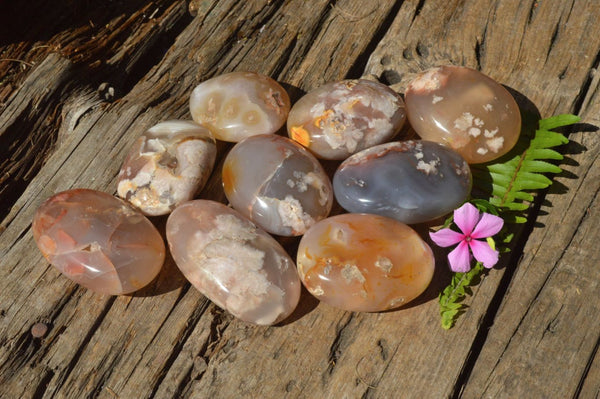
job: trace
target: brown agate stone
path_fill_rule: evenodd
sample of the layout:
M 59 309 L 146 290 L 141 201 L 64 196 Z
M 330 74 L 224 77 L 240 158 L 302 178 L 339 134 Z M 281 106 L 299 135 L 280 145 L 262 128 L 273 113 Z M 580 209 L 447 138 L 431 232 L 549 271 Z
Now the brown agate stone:
M 179 120 L 172 120 L 155 125 L 137 139 L 120 169 L 117 194 L 140 209 L 144 214 L 152 216 L 167 214 L 179 204 L 192 199 L 204 186 L 213 168 L 216 156 L 216 143 L 209 130 L 191 121 Z
M 427 288 L 433 276 L 435 261 L 431 249 L 410 227 L 393 219 L 371 214 L 343 214 L 325 219 L 316 224 L 305 233 L 299 245 L 297 257 L 297 265 L 301 280 L 310 293 L 332 306 L 351 311 L 364 311 L 371 312 L 387 310 L 403 305 L 417 297 Z
M 126 202 L 103 192 L 85 189 L 75 189 L 56 194 L 44 202 L 37 210 L 32 227 L 34 238 L 44 257 L 64 275 L 77 283 L 98 293 L 114 295 L 125 294 L 138 290 L 152 281 L 161 269 L 165 255 L 165 246 L 160 234 L 148 219 Z
M 519 109 L 514 99 L 504 87 L 484 74 L 470 68 L 454 66 L 441 66 L 421 73 L 408 86 L 405 95 L 408 117 L 412 126 L 422 139 L 439 142 L 450 147 L 459 153 L 470 163 L 479 163 L 491 161 L 507 153 L 516 143 L 520 133 L 521 121 Z

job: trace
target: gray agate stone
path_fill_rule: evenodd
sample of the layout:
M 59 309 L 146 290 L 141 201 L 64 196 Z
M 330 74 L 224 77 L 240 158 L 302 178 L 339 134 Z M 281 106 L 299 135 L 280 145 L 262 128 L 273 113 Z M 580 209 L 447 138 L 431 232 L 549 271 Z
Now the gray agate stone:
M 222 175 L 224 192 L 233 207 L 269 233 L 285 236 L 300 236 L 314 224 L 328 215 L 331 209 L 333 200 L 333 192 L 329 178 L 316 158 L 306 149 L 290 139 L 280 136 L 271 134 L 251 136 L 237 143 L 228 154 L 223 164 Z
M 456 152 L 437 143 L 425 141 L 404 141 L 387 143 L 367 149 L 353 155 L 343 162 L 335 173 L 333 181 L 334 194 L 339 204 L 349 212 L 360 213 L 370 213 L 393 218 L 408 224 L 426 222 L 442 216 L 456 208 L 466 200 L 470 192 L 472 181 L 470 170 L 466 161 Z

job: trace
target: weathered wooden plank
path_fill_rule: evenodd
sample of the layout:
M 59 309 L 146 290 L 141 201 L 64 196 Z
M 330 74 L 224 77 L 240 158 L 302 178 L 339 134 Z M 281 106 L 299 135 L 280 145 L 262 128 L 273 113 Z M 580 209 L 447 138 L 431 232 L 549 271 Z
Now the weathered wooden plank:
M 328 16 L 332 9 L 327 2 L 279 4 L 269 2 L 260 4 L 231 1 L 214 4 L 204 3 L 197 18 L 179 38 L 168 57 L 126 96 L 108 108 L 90 110 L 94 123 L 75 126 L 69 140 L 51 157 L 4 222 L 2 268 L 4 283 L 1 293 L 15 302 L 8 306 L 1 321 L 2 335 L 7 340 L 0 357 L 5 392 L 23 397 L 42 392 L 49 395 L 74 396 L 82 392 L 108 395 L 115 390 L 139 394 L 140 389 L 152 395 L 172 361 L 163 348 L 178 350 L 177 339 L 186 340 L 190 328 L 211 324 L 211 315 L 201 318 L 204 312 L 194 313 L 197 307 L 206 308 L 206 300 L 186 287 L 161 292 L 165 287 L 159 282 L 148 292 L 160 295 L 141 299 L 126 297 L 106 298 L 77 290 L 51 269 L 40 268 L 41 258 L 32 248 L 33 243 L 26 230 L 36 205 L 50 193 L 76 185 L 112 189 L 119 164 L 132 140 L 145 128 L 159 120 L 187 114 L 187 97 L 194 84 L 211 74 L 235 68 L 259 70 L 265 74 L 284 67 L 289 49 L 309 49 L 310 39 L 320 31 L 319 19 L 313 20 L 315 9 Z M 51 327 L 43 350 L 34 352 L 17 364 L 10 361 L 40 342 L 29 339 L 29 328 L 34 321 L 46 321 Z M 135 379 L 118 373 L 122 369 L 136 369 Z M 368 42 L 365 36 L 363 45 L 352 48 L 359 55 Z M 134 367 L 141 361 L 153 364 L 147 369 Z M 254 55 L 238 56 L 244 50 L 259 52 Z M 339 76 L 343 76 L 350 64 L 341 66 Z M 281 42 L 272 42 L 267 35 L 283 38 Z M 30 303 L 32 296 L 39 296 L 40 302 Z M 88 306 L 87 301 L 96 301 L 97 307 Z M 162 273 L 164 281 L 173 270 Z M 231 317 L 221 316 L 228 323 Z M 192 327 L 183 327 L 189 320 Z M 49 273 L 52 281 L 44 280 Z M 111 334 L 115 330 L 124 334 Z
M 557 183 L 546 196 L 534 229 L 523 251 L 523 259 L 519 264 L 507 295 L 492 326 L 470 377 L 465 383 L 464 397 L 475 397 L 483 394 L 487 397 L 517 397 L 525 395 L 536 397 L 576 397 L 580 392 L 585 397 L 595 397 L 600 391 L 599 366 L 596 358 L 600 339 L 600 307 L 596 299 L 600 291 L 600 250 L 597 244 L 599 239 L 600 141 L 597 132 L 600 121 L 600 99 L 598 93 L 598 78 L 594 70 L 594 78 L 582 110 L 582 117 L 590 126 L 570 135 L 571 142 L 565 149 L 564 173 L 556 179 Z
M 147 127 L 163 119 L 188 116 L 187 97 L 192 87 L 207 77 L 232 70 L 252 69 L 271 75 L 288 86 L 293 98 L 325 81 L 359 76 L 367 56 L 373 53 L 364 73 L 395 84 L 401 91 L 411 74 L 438 63 L 450 62 L 478 67 L 527 96 L 545 114 L 578 110 L 589 85 L 587 73 L 596 63 L 600 37 L 593 37 L 581 44 L 578 39 L 598 18 L 593 0 L 551 6 L 544 2 L 458 1 L 405 1 L 387 2 L 335 1 L 273 1 L 247 2 L 231 0 L 218 2 L 192 2 L 199 15 L 179 35 L 164 58 L 138 82 L 126 88 L 117 102 L 94 108 L 90 90 L 78 92 L 78 84 L 69 90 L 71 119 L 60 124 L 66 138 L 34 178 L 2 224 L 0 250 L 0 396 L 5 397 L 241 397 L 442 397 L 457 394 L 466 379 L 465 396 L 497 392 L 495 384 L 486 391 L 476 372 L 498 357 L 498 347 L 489 335 L 490 352 L 481 351 L 482 366 L 472 359 L 486 314 L 495 312 L 493 300 L 505 275 L 509 276 L 516 262 L 510 262 L 507 270 L 493 270 L 475 291 L 470 310 L 449 333 L 440 329 L 435 298 L 449 276 L 441 266 L 429 290 L 414 304 L 398 311 L 378 314 L 351 314 L 320 304 L 305 292 L 295 315 L 279 327 L 255 327 L 233 319 L 190 288 L 169 259 L 155 284 L 132 296 L 108 298 L 77 288 L 48 266 L 36 250 L 28 230 L 35 207 L 50 194 L 77 185 L 114 192 L 115 176 L 130 143 Z M 582 393 L 598 390 L 593 378 L 598 373 L 594 336 L 577 336 L 582 345 L 571 361 L 587 356 L 579 388 Z M 580 251 L 599 234 L 591 229 L 592 221 L 583 221 L 588 236 L 576 235 L 579 246 L 568 247 L 556 270 L 571 271 L 573 263 L 591 252 Z M 565 228 L 557 220 L 582 197 L 592 204 L 589 190 L 574 191 L 571 206 L 554 202 L 546 218 L 549 225 Z M 201 196 L 224 200 L 216 172 Z M 42 339 L 33 337 L 29 328 L 40 320 L 51 328 Z M 142 59 L 123 50 L 119 59 L 122 65 L 138 65 Z M 503 384 L 511 375 L 508 363 L 500 363 L 497 384 Z M 544 295 L 543 276 L 522 291 L 531 296 L 533 286 Z M 599 279 L 582 279 L 580 289 L 593 290 Z M 521 344 L 531 351 L 530 341 L 522 340 L 508 351 L 517 355 Z M 529 305 L 517 309 L 506 301 L 498 318 L 510 307 L 524 315 Z M 570 168 L 575 175 L 590 170 L 583 162 Z M 582 310 L 578 317 L 598 309 L 579 302 Z M 549 279 L 555 289 L 569 278 Z M 547 354 L 572 355 L 571 347 Z M 495 335 L 500 343 L 507 344 L 503 331 Z M 531 263 L 544 259 L 544 253 L 536 253 Z M 567 35 L 562 25 L 568 22 L 573 35 Z M 546 243 L 542 251 L 559 249 Z M 164 229 L 164 218 L 155 221 Z M 293 251 L 294 239 L 287 242 Z
M 2 26 L 13 30 L 2 37 L 10 43 L 0 47 L 0 52 L 13 59 L 23 59 L 31 68 L 13 76 L 9 67 L 15 62 L 0 61 L 0 86 L 11 89 L 2 91 L 7 97 L 0 100 L 0 218 L 4 218 L 12 205 L 21 194 L 31 179 L 38 171 L 46 158 L 64 138 L 85 113 L 107 99 L 113 100 L 124 92 L 150 67 L 146 64 L 161 55 L 160 47 L 170 42 L 170 37 L 181 29 L 180 25 L 190 20 L 184 0 L 161 0 L 153 2 L 131 2 L 127 4 L 115 4 L 111 7 L 91 7 L 85 10 L 70 10 L 66 15 L 72 12 L 81 17 L 85 15 L 84 24 L 56 34 L 43 43 L 23 42 L 48 35 L 40 26 L 20 32 L 29 24 L 20 26 L 15 22 L 32 16 L 23 6 L 15 10 L 6 3 L 4 10 L 14 18 Z M 63 7 L 52 7 L 49 11 L 46 4 L 30 4 L 36 14 L 41 12 L 40 21 L 55 21 L 58 26 L 50 25 L 45 28 L 52 31 L 70 22 L 64 20 Z M 22 80 L 20 88 L 8 97 L 13 87 Z M 105 91 L 96 91 L 102 86 L 106 87 Z
M 588 84 L 588 72 L 597 66 L 598 41 L 581 43 L 576 35 L 583 35 L 600 13 L 596 3 L 583 3 L 501 2 L 489 5 L 489 15 L 478 15 L 466 3 L 460 11 L 469 14 L 469 19 L 474 21 L 472 30 L 467 24 L 461 31 L 455 28 L 461 22 L 449 17 L 449 23 L 443 26 L 434 26 L 429 29 L 444 31 L 440 43 L 435 44 L 436 36 L 413 28 L 420 18 L 431 20 L 431 13 L 435 13 L 433 2 L 424 2 L 423 7 L 407 32 L 402 30 L 384 38 L 380 48 L 385 51 L 374 53 L 366 71 L 392 81 L 401 91 L 415 72 L 447 60 L 462 63 L 478 68 L 521 93 L 546 116 L 561 112 L 578 112 Z M 507 391 L 506 397 L 552 396 L 559 392 L 561 397 L 572 395 L 589 357 L 593 356 L 594 345 L 597 341 L 597 319 L 590 316 L 597 313 L 596 305 L 588 304 L 583 295 L 571 305 L 581 309 L 575 321 L 591 332 L 587 336 L 583 332 L 573 341 L 582 345 L 575 353 L 572 345 L 559 345 L 557 339 L 555 350 L 536 348 L 536 341 L 524 339 L 515 345 L 512 358 L 496 348 L 492 355 L 482 353 L 478 362 L 471 362 L 477 355 L 481 344 L 484 351 L 490 346 L 490 338 L 483 344 L 475 340 L 472 353 L 463 353 L 454 358 L 455 353 L 443 355 L 444 361 L 457 367 L 465 359 L 463 374 L 457 376 L 455 389 L 452 393 L 458 396 L 464 384 L 463 397 L 501 396 L 508 385 L 516 389 Z M 559 253 L 569 247 L 569 242 L 560 241 L 565 237 L 555 236 L 556 225 L 575 229 L 578 218 L 562 220 L 569 206 L 555 204 L 546 216 L 555 223 L 545 230 L 545 247 L 532 259 L 541 264 L 548 260 L 547 253 L 555 253 L 555 263 Z M 533 283 L 530 278 L 514 277 L 530 283 L 517 293 L 509 289 L 507 299 L 524 307 L 519 309 L 507 304 L 504 308 L 504 319 L 494 321 L 494 330 L 503 331 L 508 317 L 515 325 L 527 311 L 529 303 L 523 300 L 523 296 L 533 297 L 541 290 L 548 273 Z M 518 351 L 537 354 L 539 368 L 532 378 L 522 377 L 518 370 L 512 370 L 511 365 L 519 360 Z M 557 370 L 565 363 L 557 362 L 555 373 L 544 373 L 544 364 L 560 356 L 570 359 L 570 365 L 579 362 L 572 372 L 575 377 L 571 384 L 564 384 L 562 389 L 556 389 L 565 376 Z M 598 273 L 595 268 L 597 255 L 588 253 L 593 260 L 582 265 L 582 273 L 589 275 L 591 282 L 587 285 L 588 295 L 597 290 Z M 584 199 L 578 201 L 579 196 L 594 194 L 598 186 L 597 178 L 593 178 L 587 186 L 587 193 L 572 193 L 578 203 L 591 204 Z M 494 337 L 495 346 L 503 348 L 512 337 L 505 332 Z M 589 166 L 586 162 L 569 169 L 575 174 L 588 175 Z M 495 379 L 493 365 L 502 356 L 503 374 Z M 488 326 L 486 320 L 475 339 L 480 340 L 485 338 Z M 509 275 L 503 278 L 509 280 L 518 260 L 514 258 L 507 266 Z M 539 318 L 526 325 L 544 329 L 546 325 Z M 489 293 L 475 296 L 472 301 L 487 300 L 494 295 Z M 586 157 L 597 157 L 597 146 L 593 145 Z M 596 229 L 587 231 L 594 241 L 599 238 Z M 496 303 L 491 303 L 488 318 L 493 316 Z M 466 318 L 457 328 L 468 330 Z M 490 276 L 502 274 L 507 270 L 494 270 Z M 590 114 L 584 114 L 592 124 L 597 124 Z M 520 106 L 532 108 L 520 98 Z M 565 35 L 566 23 L 573 29 Z M 414 393 L 415 385 L 409 385 L 408 389 Z M 463 381 L 472 372 L 474 378 Z M 499 292 L 496 297 L 501 300 L 503 293 Z M 493 388 L 485 389 L 494 380 Z M 528 330 L 524 327 L 516 335 Z M 478 290 L 485 290 L 485 283 Z M 578 62 L 570 62 L 576 56 Z M 480 376 L 485 379 L 476 383 Z M 432 394 L 424 390 L 423 395 Z M 445 378 L 455 378 L 450 374 Z M 511 47 L 510 43 L 519 43 Z

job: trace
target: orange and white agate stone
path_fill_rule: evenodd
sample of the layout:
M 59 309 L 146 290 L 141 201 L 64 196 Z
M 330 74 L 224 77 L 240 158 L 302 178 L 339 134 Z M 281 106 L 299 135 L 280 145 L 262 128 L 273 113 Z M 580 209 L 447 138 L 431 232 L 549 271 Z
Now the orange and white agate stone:
M 404 305 L 419 296 L 429 285 L 433 276 L 435 262 L 433 254 L 430 248 L 412 228 L 394 219 L 370 214 L 342 214 L 322 220 L 308 230 L 300 242 L 297 255 L 297 265 L 300 278 L 309 292 L 323 302 L 335 307 L 351 311 L 377 312 L 395 308 Z

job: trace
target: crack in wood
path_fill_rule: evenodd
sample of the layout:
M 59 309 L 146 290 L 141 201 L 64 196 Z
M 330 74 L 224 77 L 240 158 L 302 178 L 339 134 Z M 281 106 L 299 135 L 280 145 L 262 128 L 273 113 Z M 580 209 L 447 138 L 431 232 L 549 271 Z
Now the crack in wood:
M 81 345 L 79 346 L 66 366 L 60 371 L 54 385 L 55 390 L 51 394 L 52 398 L 63 387 L 68 378 L 72 373 L 88 345 L 91 339 L 98 329 L 106 317 L 113 305 L 116 299 L 114 296 L 108 298 L 104 307 L 87 332 L 81 342 Z
M 211 358 L 228 342 L 222 340 L 224 330 L 229 326 L 229 322 L 224 317 L 224 311 L 218 307 L 214 306 L 211 312 L 212 317 L 209 336 L 202 346 L 196 357 L 202 359 L 204 362 L 197 362 L 192 364 L 188 371 L 182 379 L 175 390 L 174 397 L 187 397 L 192 387 L 190 382 L 200 380 L 205 374 L 208 369 Z M 216 371 L 216 367 L 213 371 L 213 378 Z
M 579 379 L 579 382 L 575 391 L 573 397 L 576 398 L 580 397 L 580 395 L 588 377 L 591 367 L 595 359 L 597 354 L 600 347 L 600 336 L 599 336 L 592 351 L 591 352 L 587 360 L 583 371 Z M 597 392 L 600 393 L 600 387 Z M 597 380 L 594 384 L 598 384 Z M 598 396 L 596 394 L 596 399 Z
M 344 349 L 348 344 L 347 329 L 355 317 L 355 313 L 347 313 L 345 319 L 339 322 L 336 331 L 336 335 L 333 340 L 329 350 L 329 354 L 327 358 L 327 367 L 326 371 L 323 375 L 323 383 L 326 384 L 327 379 L 333 373 L 339 359 Z
M 546 54 L 546 60 L 548 60 L 552 51 L 557 43 L 558 38 L 560 29 L 562 25 L 561 20 L 559 20 L 556 24 L 552 33 L 549 44 Z
M 539 0 L 536 0 L 532 1 L 530 6 L 528 15 L 527 24 L 530 25 L 538 12 Z
M 197 307 L 194 312 L 189 318 L 184 329 L 180 332 L 177 340 L 165 362 L 161 367 L 161 371 L 153 385 L 148 398 L 154 398 L 169 371 L 173 366 L 184 345 L 192 334 L 202 316 L 204 316 L 209 308 L 213 306 L 209 300 L 205 299 L 201 306 Z M 176 301 L 177 303 L 184 297 L 181 294 Z M 190 370 L 184 379 L 184 380 L 189 376 Z M 175 309 L 175 304 L 171 309 Z M 166 321 L 169 318 L 165 318 Z
M 419 16 L 424 6 L 425 2 L 425 0 L 419 0 L 417 4 L 413 13 L 412 19 L 410 24 L 412 27 L 412 25 L 417 17 Z
M 481 35 L 481 37 L 476 38 L 475 53 L 477 71 L 482 69 L 483 59 L 485 55 L 485 43 L 487 31 L 487 24 L 486 24 Z
M 592 82 L 594 81 L 595 74 L 591 72 L 595 70 L 597 71 L 600 66 L 600 50 L 596 55 L 592 63 L 592 68 L 588 74 L 585 80 L 581 86 L 581 88 L 575 100 L 572 108 L 572 112 L 577 115 L 581 113 L 583 104 L 585 99 L 587 98 L 588 92 L 592 86 Z M 596 91 L 597 86 L 592 88 Z
M 404 0 L 396 0 L 393 5 L 383 17 L 383 20 L 364 49 L 358 56 L 348 71 L 345 77 L 347 79 L 354 79 L 363 76 L 368 62 L 371 55 L 379 45 L 392 25 L 399 13 Z
M 54 377 L 55 373 L 53 370 L 48 367 L 46 367 L 44 371 L 44 375 L 40 378 L 39 382 L 34 392 L 33 397 L 34 398 L 40 398 L 44 397 L 44 395 L 47 389 L 48 385 L 52 379 Z

